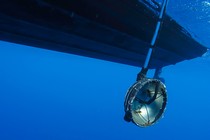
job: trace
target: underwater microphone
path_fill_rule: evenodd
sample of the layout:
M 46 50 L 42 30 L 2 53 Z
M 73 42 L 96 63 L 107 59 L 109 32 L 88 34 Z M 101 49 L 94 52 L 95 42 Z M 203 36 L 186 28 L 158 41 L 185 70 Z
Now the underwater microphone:
M 161 68 L 156 68 L 156 70 L 154 78 L 148 78 L 147 79 L 146 74 L 148 70 L 148 66 L 151 59 L 152 52 L 156 42 L 158 34 L 159 34 L 161 23 L 163 18 L 163 14 L 165 11 L 167 3 L 167 0 L 163 0 L 163 3 L 160 12 L 159 17 L 153 37 L 150 44 L 151 46 L 148 51 L 148 53 L 143 67 L 141 71 L 138 75 L 137 78 L 137 82 L 132 85 L 127 92 L 126 95 L 124 103 L 124 109 L 125 113 L 124 120 L 128 122 L 132 122 L 136 125 L 141 127 L 145 127 L 150 126 L 156 123 L 162 116 L 166 107 L 167 101 L 167 92 L 166 87 L 159 76 L 159 74 L 161 70 Z
M 167 93 L 165 85 L 159 80 L 157 79 L 150 79 L 146 78 L 136 82 L 133 86 L 131 86 L 126 95 L 125 101 L 124 104 L 126 114 L 124 119 L 129 122 L 131 121 L 138 126 L 144 127 L 152 125 L 158 121 L 161 117 L 164 112 L 166 106 L 167 100 Z

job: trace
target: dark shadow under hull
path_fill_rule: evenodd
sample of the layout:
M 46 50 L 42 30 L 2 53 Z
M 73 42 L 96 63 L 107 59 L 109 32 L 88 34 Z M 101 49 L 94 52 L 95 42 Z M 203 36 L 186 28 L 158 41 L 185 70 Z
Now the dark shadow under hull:
M 2 0 L 0 7 L 0 39 L 21 44 L 69 53 L 85 56 L 136 66 L 142 66 L 144 62 L 147 53 L 151 39 L 153 35 L 157 21 L 158 13 L 154 7 L 153 9 L 148 5 L 137 0 L 52 0 Z M 150 68 L 162 67 L 186 60 L 201 56 L 208 50 L 195 40 L 178 24 L 170 17 L 166 15 L 154 53 L 150 64 Z

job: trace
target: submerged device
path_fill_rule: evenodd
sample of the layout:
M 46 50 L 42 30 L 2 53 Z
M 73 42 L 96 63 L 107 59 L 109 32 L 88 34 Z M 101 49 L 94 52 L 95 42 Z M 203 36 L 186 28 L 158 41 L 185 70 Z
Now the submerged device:
M 153 124 L 159 119 L 160 119 L 165 109 L 167 100 L 166 90 L 166 86 L 160 80 L 156 79 L 143 78 L 135 83 L 130 88 L 127 92 L 124 104 L 126 113 L 125 116 L 125 120 L 129 122 L 131 121 L 136 125 L 144 127 L 149 126 Z
M 124 107 L 125 113 L 124 119 L 129 122 L 131 121 L 138 126 L 144 127 L 153 125 L 155 123 L 160 119 L 164 112 L 166 105 L 167 102 L 166 87 L 159 76 L 160 72 L 161 72 L 161 68 L 156 68 L 156 71 L 153 79 L 151 78 L 147 78 L 146 75 L 148 70 L 148 66 L 151 59 L 152 54 L 160 29 L 163 17 L 163 15 L 166 9 L 167 1 L 168 0 L 163 0 L 162 5 L 162 7 L 159 14 L 159 19 L 157 23 L 155 31 L 152 39 L 150 45 L 144 65 L 141 71 L 138 75 L 137 78 L 137 82 L 133 84 L 127 92 L 126 95 L 124 103 Z

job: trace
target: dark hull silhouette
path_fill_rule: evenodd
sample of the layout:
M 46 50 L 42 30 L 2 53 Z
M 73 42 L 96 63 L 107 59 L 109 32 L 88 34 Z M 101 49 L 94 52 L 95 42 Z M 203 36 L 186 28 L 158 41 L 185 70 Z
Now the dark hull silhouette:
M 135 66 L 142 66 L 145 60 L 149 45 L 153 35 L 158 18 L 158 7 L 145 3 L 145 1 L 140 2 L 137 0 L 20 0 L 2 0 L 0 7 L 0 39 L 11 42 L 58 51 L 86 56 Z M 169 65 L 185 60 L 201 56 L 208 50 L 195 40 L 178 24 L 170 17 L 166 15 L 163 21 L 162 29 L 158 38 L 157 44 L 153 54 L 149 68 L 163 67 Z

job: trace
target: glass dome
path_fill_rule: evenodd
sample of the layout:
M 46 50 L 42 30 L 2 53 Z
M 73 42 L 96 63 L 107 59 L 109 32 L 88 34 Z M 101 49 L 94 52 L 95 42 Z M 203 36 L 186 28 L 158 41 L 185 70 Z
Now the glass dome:
M 159 80 L 157 79 L 149 79 L 145 78 L 141 80 L 136 82 L 127 92 L 124 105 L 126 114 L 125 116 L 127 121 L 131 121 L 136 125 L 144 127 L 149 126 L 155 123 L 163 115 L 166 105 L 167 100 L 166 89 L 165 85 Z

